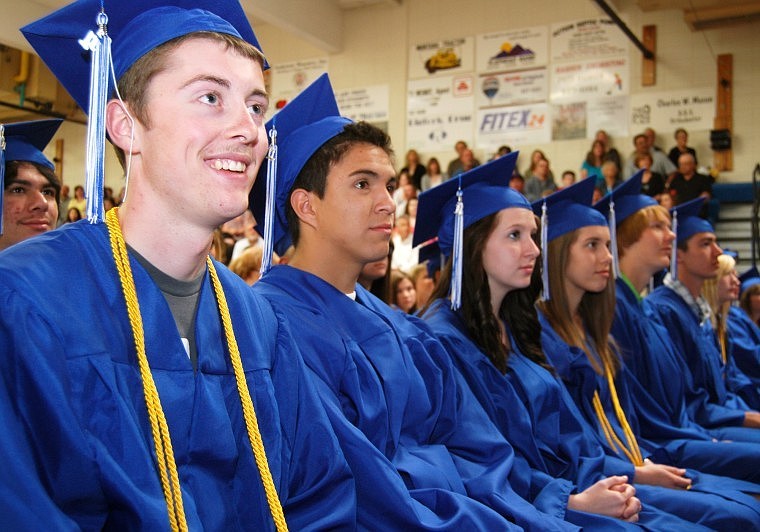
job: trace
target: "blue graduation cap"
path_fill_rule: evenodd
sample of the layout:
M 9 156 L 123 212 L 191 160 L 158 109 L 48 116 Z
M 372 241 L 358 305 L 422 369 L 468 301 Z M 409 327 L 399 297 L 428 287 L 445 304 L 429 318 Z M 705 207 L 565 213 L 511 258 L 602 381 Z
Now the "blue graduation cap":
M 647 207 L 658 205 L 658 202 L 651 197 L 641 193 L 641 183 L 644 170 L 642 169 L 614 189 L 595 204 L 594 208 L 607 218 L 611 236 L 611 252 L 613 256 L 613 273 L 615 277 L 619 277 L 619 263 L 616 233 L 616 227 L 635 213 Z
M 741 283 L 741 293 L 743 293 L 752 286 L 760 284 L 760 272 L 755 265 L 750 268 L 750 269 L 740 275 L 739 279 Z
M 270 139 L 270 149 L 266 168 L 262 165 L 250 195 L 249 204 L 256 220 L 263 220 L 264 255 L 260 274 L 265 275 L 271 264 L 272 249 L 283 255 L 291 243 L 286 216 L 286 210 L 292 186 L 303 167 L 317 150 L 330 139 L 340 134 L 351 120 L 340 115 L 337 103 L 327 74 L 323 74 L 267 122 L 266 126 Z
M 708 221 L 700 217 L 701 210 L 706 198 L 702 197 L 698 197 L 693 200 L 681 204 L 670 209 L 672 220 L 672 229 L 676 236 L 676 246 L 673 246 L 673 253 L 671 259 L 670 275 L 673 280 L 677 279 L 677 247 L 685 242 L 695 234 L 705 232 L 714 233 L 714 229 Z
M 256 37 L 238 0 L 78 0 L 22 28 L 22 32 L 37 53 L 88 116 L 86 176 L 87 217 L 93 223 L 103 218 L 102 195 L 104 176 L 105 138 L 105 105 L 115 86 L 115 82 L 140 58 L 158 46 L 180 36 L 203 31 L 227 34 L 239 37 L 260 49 Z M 115 80 L 111 76 L 112 67 Z
M 447 257 L 451 254 L 453 262 L 451 292 L 452 308 L 456 310 L 461 303 L 462 241 L 464 229 L 481 219 L 506 208 L 517 207 L 530 210 L 530 204 L 524 196 L 508 186 L 519 152 L 514 152 L 477 167 L 426 191 L 419 195 L 418 211 L 412 246 L 416 246 L 437 236 L 440 252 Z
M 7 162 L 14 161 L 25 161 L 39 164 L 51 169 L 55 168 L 54 164 L 44 155 L 43 151 L 62 123 L 63 119 L 48 119 L 35 121 L 14 123 L 0 126 L 0 213 L 2 213 L 5 184 L 5 167 Z M 2 217 L 0 214 L 0 236 L 3 231 Z
M 550 292 L 548 278 L 548 243 L 561 236 L 583 227 L 592 226 L 607 226 L 607 218 L 591 206 L 596 182 L 595 178 L 586 178 L 576 183 L 562 189 L 532 203 L 533 211 L 541 217 L 542 274 L 543 288 L 543 299 L 550 300 Z

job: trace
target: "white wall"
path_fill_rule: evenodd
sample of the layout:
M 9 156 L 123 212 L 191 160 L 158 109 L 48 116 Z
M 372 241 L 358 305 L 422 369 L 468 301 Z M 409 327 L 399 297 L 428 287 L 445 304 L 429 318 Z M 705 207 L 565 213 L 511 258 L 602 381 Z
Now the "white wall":
M 345 12 L 344 52 L 329 55 L 329 72 L 336 89 L 388 83 L 390 87 L 390 131 L 399 160 L 407 149 L 405 131 L 407 57 L 409 47 L 419 41 L 468 35 L 605 15 L 591 0 L 558 2 L 554 0 L 533 0 L 526 4 L 501 0 L 404 0 L 401 6 L 377 6 Z M 619 0 L 615 9 L 636 35 L 642 35 L 642 26 L 652 24 L 657 27 L 657 84 L 652 87 L 641 87 L 641 53 L 631 44 L 630 56 L 632 93 L 665 91 L 689 87 L 715 86 L 717 54 L 733 53 L 734 69 L 734 126 L 733 130 L 734 170 L 720 174 L 720 182 L 749 181 L 753 167 L 760 159 L 760 104 L 756 101 L 760 95 L 760 26 L 752 25 L 692 33 L 684 23 L 681 11 L 642 13 L 632 0 Z M 320 50 L 271 26 L 259 25 L 255 30 L 272 64 L 328 55 Z M 564 169 L 578 169 L 590 144 L 587 140 L 573 140 L 541 145 L 512 146 L 521 150 L 520 169 L 527 167 L 529 154 L 535 147 L 544 150 L 551 161 L 556 176 Z M 692 131 L 689 143 L 698 150 L 701 164 L 712 164 L 708 131 Z M 631 131 L 631 137 L 613 139 L 613 143 L 625 157 L 632 151 L 632 136 L 639 131 Z M 453 143 L 437 153 L 423 153 L 423 159 L 436 154 L 444 164 L 454 156 Z M 658 144 L 667 149 L 674 145 L 671 131 L 658 131 Z M 482 161 L 491 156 L 475 147 L 476 154 Z

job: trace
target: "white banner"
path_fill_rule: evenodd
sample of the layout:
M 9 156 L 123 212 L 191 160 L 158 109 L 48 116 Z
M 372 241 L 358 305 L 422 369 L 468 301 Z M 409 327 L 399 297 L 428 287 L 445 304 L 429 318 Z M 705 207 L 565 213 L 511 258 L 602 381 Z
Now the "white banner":
M 519 149 L 521 145 L 544 144 L 550 142 L 550 124 L 548 108 L 548 104 L 541 103 L 531 105 L 479 110 L 477 114 L 477 145 L 479 149 L 494 150 L 504 144 L 510 145 L 513 149 Z
M 627 57 L 610 58 L 552 65 L 551 72 L 551 87 L 550 100 L 555 101 L 565 101 L 584 100 L 595 98 L 626 95 L 630 91 L 629 66 Z
M 441 151 L 452 148 L 456 140 L 463 140 L 471 144 L 473 140 L 473 113 L 474 105 L 473 76 L 462 76 L 460 77 L 441 77 L 422 80 L 412 80 L 408 82 L 406 143 L 408 147 L 423 151 Z
M 555 24 L 551 25 L 551 36 L 550 43 L 552 63 L 567 61 L 575 61 L 614 56 L 628 56 L 628 42 L 622 31 L 609 18 L 596 18 Z
M 429 78 L 435 76 L 449 76 L 472 72 L 474 68 L 474 37 L 461 37 L 438 41 L 419 43 L 411 47 L 409 56 L 408 79 Z
M 273 109 L 280 109 L 288 102 L 319 77 L 323 73 L 328 71 L 328 58 L 316 58 L 309 60 L 305 60 L 278 64 L 271 67 L 271 101 Z
M 481 108 L 523 104 L 546 101 L 548 94 L 548 75 L 546 69 L 537 69 L 506 73 L 483 75 L 477 79 L 478 85 L 475 90 L 477 107 Z
M 666 132 L 671 132 L 680 127 L 690 130 L 709 130 L 713 128 L 715 112 L 715 88 L 706 87 L 705 88 L 687 89 L 657 93 L 644 93 L 631 95 L 630 116 L 631 129 L 636 132 L 640 131 L 647 127 L 651 127 L 656 130 Z
M 476 65 L 478 73 L 486 73 L 510 71 L 545 66 L 548 61 L 548 29 L 545 25 L 536 27 L 505 31 L 480 35 L 476 39 Z
M 377 85 L 367 87 L 341 90 L 336 92 L 335 94 L 341 114 L 355 121 L 366 121 L 382 126 L 384 123 L 387 130 L 387 124 L 389 117 L 389 89 L 388 85 Z

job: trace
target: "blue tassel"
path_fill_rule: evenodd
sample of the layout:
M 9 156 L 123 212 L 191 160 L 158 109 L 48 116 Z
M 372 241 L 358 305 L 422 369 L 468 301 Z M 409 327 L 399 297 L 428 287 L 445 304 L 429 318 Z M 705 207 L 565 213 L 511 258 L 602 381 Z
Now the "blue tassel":
M 97 33 L 90 31 L 87 36 L 79 41 L 80 45 L 91 52 L 91 66 L 87 137 L 85 180 L 85 195 L 87 199 L 87 218 L 92 224 L 104 220 L 103 199 L 106 133 L 105 122 L 105 111 L 108 95 L 108 83 L 111 59 L 111 40 L 107 33 L 107 26 L 108 18 L 102 8 L 97 17 L 98 28 Z
M 614 205 L 614 201 L 611 197 L 610 201 L 609 214 L 608 224 L 609 222 L 610 240 L 610 250 L 612 257 L 612 270 L 613 278 L 617 279 L 620 275 L 618 250 L 616 238 L 616 217 Z
M 678 217 L 677 210 L 672 210 L 672 230 L 676 237 L 672 245 L 671 259 L 670 270 L 670 275 L 671 279 L 676 280 L 678 279 L 677 264 L 677 239 L 678 221 Z
M 275 210 L 275 203 L 278 154 L 277 143 L 277 133 L 274 120 L 273 118 L 272 127 L 269 133 L 270 139 L 270 144 L 267 156 L 267 168 L 266 199 L 264 229 L 264 236 L 262 262 L 260 269 L 261 276 L 265 275 L 271 268 L 272 264 L 273 248 L 273 230 Z
M 3 211 L 4 199 L 5 177 L 5 158 L 6 156 L 5 151 L 6 143 L 4 133 L 4 126 L 0 123 L 0 235 L 3 235 L 3 217 L 2 215 Z
M 464 207 L 463 200 L 463 195 L 461 187 L 461 177 L 460 179 L 460 186 L 457 192 L 457 200 L 454 213 L 455 220 L 454 227 L 454 234 L 452 254 L 452 276 L 450 297 L 452 310 L 458 310 L 461 306 L 463 254 Z
M 548 219 L 546 202 L 544 202 L 542 206 L 541 225 L 541 242 L 542 264 L 543 299 L 547 301 L 550 299 L 550 293 L 548 271 Z

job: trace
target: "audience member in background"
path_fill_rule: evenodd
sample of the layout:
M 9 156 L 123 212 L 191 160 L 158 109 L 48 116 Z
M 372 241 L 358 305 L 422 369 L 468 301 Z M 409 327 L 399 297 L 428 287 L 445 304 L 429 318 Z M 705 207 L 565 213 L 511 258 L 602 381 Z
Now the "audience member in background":
M 0 227 L 0 251 L 17 243 L 57 228 L 59 214 L 60 182 L 54 171 L 54 164 L 46 158 L 42 152 L 60 126 L 62 119 L 52 119 L 9 124 L 5 125 L 2 138 L 5 165 L 0 171 L 4 172 L 3 195 L 0 195 L 0 215 L 3 223 Z
M 58 224 L 59 226 L 66 222 L 68 214 L 69 208 L 69 204 L 71 199 L 70 195 L 70 189 L 67 185 L 63 184 L 61 187 L 60 198 L 58 209 L 59 212 L 58 217 Z
M 540 158 L 534 163 L 531 173 L 532 175 L 526 179 L 524 193 L 529 201 L 535 201 L 557 190 L 557 186 L 554 181 L 552 172 L 551 172 L 548 159 L 544 158 Z
M 428 160 L 426 173 L 422 176 L 420 188 L 422 192 L 440 184 L 448 179 L 448 174 L 442 173 L 438 159 L 434 157 L 432 157 Z
M 623 174 L 625 179 L 635 174 L 638 169 L 635 164 L 636 156 L 650 153 L 652 157 L 652 161 L 651 170 L 666 177 L 676 170 L 676 168 L 663 152 L 651 149 L 647 135 L 641 132 L 634 137 L 633 142 L 635 149 L 627 160 Z
M 664 153 L 661 147 L 656 145 L 656 133 L 654 129 L 649 127 L 644 130 L 643 134 L 645 135 L 650 151 L 654 151 Z
M 679 205 L 695 199 L 699 197 L 710 199 L 712 195 L 712 187 L 713 177 L 698 173 L 694 156 L 690 153 L 685 153 L 679 156 L 678 163 L 678 170 L 671 178 L 668 186 L 670 193 L 674 200 L 675 205 Z M 707 202 L 705 202 L 700 215 L 705 218 L 707 211 Z
M 238 256 L 230 262 L 229 269 L 241 278 L 250 286 L 251 286 L 260 279 L 260 271 L 263 253 L 263 248 L 259 246 L 247 248 Z M 276 254 L 272 255 L 272 265 L 279 264 L 279 259 Z
M 494 159 L 502 157 L 512 152 L 512 150 L 509 146 L 505 145 L 501 145 L 494 154 L 491 159 L 493 160 Z
M 576 182 L 576 175 L 574 171 L 570 170 L 567 170 L 563 172 L 561 179 L 561 188 L 565 188 L 570 186 Z
M 68 211 L 64 223 L 69 223 L 78 221 L 82 219 L 82 216 L 79 210 L 75 207 L 68 208 Z
M 539 161 L 544 160 L 549 161 L 543 151 L 536 149 L 531 154 L 530 160 L 530 164 L 528 169 L 523 175 L 527 182 L 535 173 L 535 169 Z M 554 180 L 553 173 L 549 169 L 549 175 L 552 181 Z
M 407 314 L 414 314 L 417 309 L 417 296 L 413 280 L 408 273 L 395 269 L 391 271 L 391 285 L 392 305 Z
M 418 264 L 418 250 L 412 246 L 413 234 L 410 222 L 409 216 L 405 214 L 396 218 L 394 232 L 392 239 L 394 249 L 391 264 L 391 268 L 408 272 Z
M 230 261 L 231 250 L 227 245 L 224 234 L 220 226 L 214 230 L 210 251 L 210 255 L 215 259 L 223 264 L 228 265 Z
M 450 162 L 447 168 L 447 173 L 450 178 L 466 170 L 480 165 L 480 161 L 475 159 L 471 151 L 466 156 L 464 151 L 468 150 L 468 144 L 460 139 L 455 145 L 455 149 L 457 153 L 457 157 Z M 471 158 L 472 160 L 469 164 L 471 168 L 465 168 L 465 160 Z
M 239 216 L 243 232 L 243 236 L 236 241 L 232 249 L 230 261 L 233 261 L 240 256 L 248 249 L 255 247 L 262 247 L 263 241 L 256 229 L 256 221 L 251 211 L 247 210 Z
M 84 187 L 80 185 L 76 185 L 74 189 L 74 197 L 70 200 L 69 204 L 69 208 L 73 207 L 78 209 L 82 217 L 86 217 L 86 201 L 84 193 Z
M 367 263 L 363 267 L 358 278 L 358 283 L 376 297 L 390 306 L 392 300 L 391 289 L 391 269 L 390 265 L 394 249 L 392 241 L 389 246 L 389 251 L 386 257 L 379 260 Z
M 451 177 L 455 177 L 462 173 L 466 172 L 480 165 L 480 162 L 475 158 L 473 153 L 471 149 L 465 148 L 462 152 L 460 159 L 461 164 L 451 176 Z
M 622 161 L 618 150 L 612 147 L 610 139 L 606 131 L 601 129 L 596 132 L 595 136 L 595 140 L 601 141 L 605 147 L 604 158 L 605 161 L 610 160 L 615 161 L 619 168 L 622 168 Z
M 408 199 L 406 209 L 404 214 L 408 216 L 409 219 L 410 229 L 413 234 L 416 222 L 418 205 L 418 198 L 416 197 Z
M 408 200 L 417 196 L 417 190 L 411 182 L 408 172 L 402 170 L 398 175 L 397 187 L 393 194 L 393 198 L 395 205 L 395 212 L 397 217 L 402 216 L 406 211 Z
M 605 149 L 604 143 L 599 140 L 594 140 L 590 149 L 581 167 L 579 176 L 581 180 L 592 175 L 596 176 L 598 182 L 602 179 L 601 171 L 601 167 L 604 161 Z
M 674 207 L 674 202 L 672 196 L 667 191 L 657 196 L 658 203 L 664 207 L 669 210 Z
M 417 190 L 421 189 L 421 181 L 424 174 L 425 176 L 426 170 L 425 166 L 421 163 L 419 155 L 417 151 L 413 149 L 407 151 L 405 159 L 407 164 L 400 170 L 408 173 L 411 182 Z
M 512 176 L 509 181 L 509 187 L 519 192 L 524 194 L 525 186 L 525 179 L 521 175 L 517 174 Z
M 651 197 L 655 197 L 661 194 L 665 191 L 665 179 L 662 175 L 651 170 L 652 161 L 652 157 L 650 153 L 644 154 L 637 154 L 635 158 L 635 164 L 638 169 L 643 169 L 641 184 L 641 193 Z
M 712 310 L 710 318 L 717 337 L 723 363 L 726 367 L 726 387 L 744 400 L 753 410 L 760 410 L 760 331 L 751 321 L 741 309 L 732 305 L 739 299 L 741 283 L 735 268 L 736 262 L 732 256 L 724 253 L 718 257 L 718 270 L 716 276 L 704 282 L 702 293 Z
M 432 293 L 435 287 L 435 280 L 431 278 L 426 263 L 420 263 L 411 270 L 410 275 L 413 282 L 416 294 L 416 309 L 422 308 L 428 300 Z
M 753 323 L 760 327 L 760 271 L 754 266 L 740 276 L 741 286 L 740 306 L 749 317 Z
M 689 153 L 693 155 L 695 163 L 695 165 L 698 165 L 696 150 L 693 148 L 688 146 L 688 134 L 686 130 L 682 128 L 675 129 L 674 137 L 677 144 L 669 151 L 668 157 L 675 166 L 678 166 L 679 156 L 685 153 Z
M 602 197 L 608 194 L 617 186 L 623 182 L 618 166 L 613 161 L 605 161 L 602 166 L 602 181 L 596 185 L 596 189 Z

